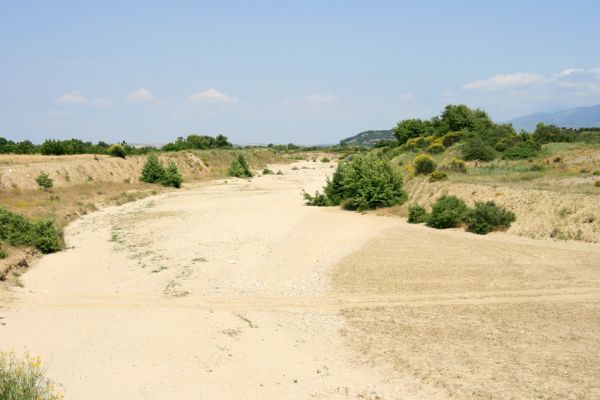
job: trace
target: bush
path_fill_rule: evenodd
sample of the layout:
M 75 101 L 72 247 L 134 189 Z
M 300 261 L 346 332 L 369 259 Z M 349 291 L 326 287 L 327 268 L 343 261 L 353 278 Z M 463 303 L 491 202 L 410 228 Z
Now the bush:
M 411 223 L 416 224 L 426 222 L 428 218 L 428 214 L 425 208 L 417 204 L 413 204 L 409 206 L 408 211 L 408 222 Z
M 523 159 L 528 159 L 536 157 L 541 151 L 541 146 L 536 142 L 531 140 L 529 141 L 520 143 L 506 149 L 503 153 L 503 158 L 512 160 Z
M 429 182 L 434 182 L 447 180 L 448 178 L 447 174 L 443 171 L 435 170 L 437 171 L 432 172 L 429 178 Z
M 426 151 L 429 153 L 434 154 L 439 154 L 445 151 L 445 148 L 443 144 L 438 142 L 434 142 L 428 147 Z
M 107 150 L 107 154 L 113 157 L 126 158 L 126 152 L 123 146 L 119 144 L 114 144 L 110 146 L 109 146 Z
M 54 182 L 52 178 L 47 174 L 43 172 L 42 172 L 36 177 L 36 181 L 40 188 L 44 190 L 48 190 L 53 187 Z
M 14 246 L 32 246 L 44 253 L 50 253 L 55 252 L 61 249 L 61 243 L 60 234 L 51 221 L 41 221 L 33 223 L 23 216 L 4 209 L 0 207 L 0 239 Z
M 182 183 L 183 179 L 174 161 L 170 161 L 167 167 L 164 171 L 163 177 L 161 178 L 160 183 L 164 186 L 168 186 L 176 188 L 180 188 Z
M 323 157 L 321 160 L 321 162 L 325 163 L 329 163 L 330 161 L 331 160 L 327 157 Z
M 228 175 L 234 177 L 252 177 L 253 175 L 250 169 L 246 159 L 243 154 L 239 154 L 231 163 L 228 171 Z
M 283 175 L 283 172 L 280 170 L 278 170 L 276 174 L 277 175 Z
M 600 187 L 600 180 L 596 180 L 594 184 L 595 187 Z
M 361 211 L 400 204 L 406 200 L 406 195 L 403 189 L 402 177 L 394 171 L 388 162 L 374 155 L 356 155 L 351 160 L 340 163 L 333 175 L 332 179 L 328 179 L 323 195 L 318 192 L 313 196 L 303 194 L 308 203 L 315 205 L 338 205 L 343 204 L 345 208 Z
M 442 137 L 442 143 L 445 147 L 449 147 L 456 143 L 460 141 L 462 134 L 461 132 L 450 132 L 448 133 Z
M 144 164 L 141 172 L 140 181 L 148 183 L 160 183 L 163 178 L 165 174 L 165 170 L 163 164 L 159 159 L 157 154 L 151 152 L 148 156 Z
M 470 160 L 491 161 L 495 159 L 496 155 L 494 149 L 490 146 L 486 144 L 481 139 L 477 137 L 473 137 L 465 142 L 462 146 L 461 150 L 463 158 L 466 160 Z
M 425 154 L 420 154 L 415 157 L 413 163 L 416 174 L 429 174 L 433 172 L 436 168 L 436 164 L 430 156 Z
M 3 259 L 5 259 L 8 255 L 7 253 L 3 248 L 0 244 L 0 260 Z
M 39 358 L 32 357 L 26 354 L 24 360 L 19 360 L 14 353 L 2 353 L 0 355 L 0 399 L 15 400 L 36 400 L 40 399 L 49 400 L 57 400 L 63 398 L 61 394 L 56 391 L 55 386 L 51 381 L 44 377 L 44 371 Z
M 268 168 L 264 168 L 262 172 L 263 176 L 264 175 L 274 174 L 274 172 Z
M 454 158 L 450 163 L 445 165 L 441 168 L 444 170 L 456 172 L 465 173 L 467 172 L 466 164 L 464 160 L 456 158 Z
M 516 220 L 515 214 L 497 205 L 492 201 L 486 202 L 476 202 L 474 208 L 467 213 L 465 219 L 468 224 L 467 231 L 483 235 L 492 231 L 509 228 L 512 222 Z
M 438 229 L 445 229 L 459 226 L 463 221 L 468 209 L 464 201 L 454 196 L 448 196 L 446 195 L 441 197 L 433 204 L 431 213 L 427 221 L 428 226 Z
M 331 205 L 328 200 L 326 195 L 325 194 L 318 191 L 315 192 L 314 196 L 304 191 L 303 192 L 303 196 L 305 200 L 305 204 L 309 206 L 329 206 Z

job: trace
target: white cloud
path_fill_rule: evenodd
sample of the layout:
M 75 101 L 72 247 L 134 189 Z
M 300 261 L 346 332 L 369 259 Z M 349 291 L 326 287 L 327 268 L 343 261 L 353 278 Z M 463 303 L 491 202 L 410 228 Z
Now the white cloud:
M 336 97 L 330 94 L 315 94 L 307 96 L 302 99 L 307 103 L 313 105 L 324 105 L 333 103 L 337 100 Z
M 154 96 L 149 90 L 145 88 L 142 88 L 129 94 L 128 98 L 130 101 L 139 102 L 150 102 L 155 101 L 155 97 Z
M 540 74 L 534 73 L 519 73 L 504 74 L 496 75 L 486 79 L 474 81 L 463 85 L 463 89 L 468 90 L 498 90 L 511 88 L 515 88 L 537 84 L 542 84 L 546 82 L 547 78 Z
M 408 102 L 416 100 L 416 98 L 414 94 L 406 92 L 407 93 L 400 93 L 398 96 L 399 101 Z
M 89 103 L 94 107 L 107 107 L 112 105 L 112 100 L 107 98 L 97 98 L 93 100 Z
M 215 89 L 208 89 L 208 90 L 189 95 L 187 98 L 188 103 L 189 102 L 219 103 L 226 104 L 236 103 L 237 99 L 219 91 Z
M 86 103 L 87 101 L 86 97 L 82 95 L 77 91 L 72 91 L 63 95 L 56 100 L 56 104 L 61 105 L 77 105 Z

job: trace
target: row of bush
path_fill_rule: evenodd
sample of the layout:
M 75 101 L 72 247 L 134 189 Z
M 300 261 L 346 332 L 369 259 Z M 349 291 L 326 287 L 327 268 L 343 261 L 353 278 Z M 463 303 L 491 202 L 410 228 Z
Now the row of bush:
M 0 207 L 0 240 L 4 241 L 14 246 L 29 246 L 34 247 L 44 253 L 50 253 L 58 251 L 62 248 L 62 241 L 60 233 L 51 220 L 45 220 L 34 222 L 19 214 L 14 213 Z
M 304 192 L 304 197 L 307 205 L 318 206 L 334 206 L 341 205 L 345 208 L 361 211 L 383 207 L 387 207 L 403 203 L 407 197 L 403 187 L 402 177 L 394 171 L 389 162 L 372 153 L 367 155 L 355 155 L 351 159 L 340 162 L 331 179 L 328 178 L 326 185 L 323 189 L 323 194 L 318 191 L 313 195 Z
M 476 202 L 474 208 L 469 208 L 464 201 L 454 196 L 445 195 L 441 197 L 432 205 L 431 212 L 427 212 L 425 208 L 417 204 L 412 204 L 408 210 L 408 223 L 424 223 L 428 226 L 438 229 L 444 229 L 457 227 L 464 224 L 467 226 L 467 231 L 483 235 L 493 231 L 507 229 L 516 219 L 515 214 L 498 205 L 494 201 L 482 202 Z

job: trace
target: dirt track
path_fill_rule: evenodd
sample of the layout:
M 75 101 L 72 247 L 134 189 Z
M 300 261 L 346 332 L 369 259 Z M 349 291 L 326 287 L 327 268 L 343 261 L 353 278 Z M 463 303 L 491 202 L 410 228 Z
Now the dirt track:
M 499 234 L 481 237 L 458 231 L 437 231 L 407 224 L 400 219 L 303 206 L 300 191 L 320 188 L 330 164 L 303 162 L 305 169 L 277 166 L 285 175 L 215 182 L 90 214 L 70 225 L 66 235 L 70 250 L 45 257 L 23 278 L 24 288 L 16 288 L 0 312 L 6 325 L 0 327 L 0 350 L 28 350 L 48 361 L 50 376 L 64 385 L 67 399 L 318 398 L 410 399 L 459 398 L 561 397 L 594 398 L 600 371 L 594 362 L 600 355 L 600 246 L 589 244 L 536 241 Z

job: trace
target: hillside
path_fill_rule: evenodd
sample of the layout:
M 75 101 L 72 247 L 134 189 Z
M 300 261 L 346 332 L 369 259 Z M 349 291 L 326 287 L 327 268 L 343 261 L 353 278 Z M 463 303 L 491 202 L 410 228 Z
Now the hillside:
M 542 122 L 545 124 L 552 124 L 557 126 L 570 128 L 593 127 L 600 127 L 600 104 L 592 106 L 576 108 L 549 113 L 536 113 L 516 118 L 509 121 L 517 130 L 524 129 L 528 131 L 533 131 L 538 122 Z
M 367 130 L 359 133 L 351 137 L 346 138 L 341 140 L 340 144 L 363 146 L 371 147 L 381 140 L 392 139 L 393 135 L 392 130 Z

